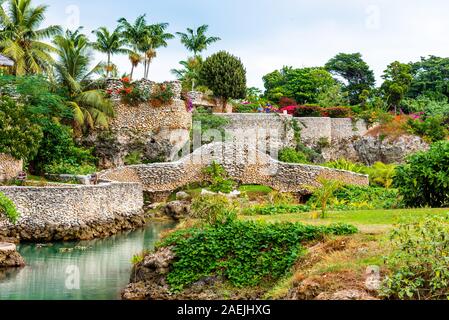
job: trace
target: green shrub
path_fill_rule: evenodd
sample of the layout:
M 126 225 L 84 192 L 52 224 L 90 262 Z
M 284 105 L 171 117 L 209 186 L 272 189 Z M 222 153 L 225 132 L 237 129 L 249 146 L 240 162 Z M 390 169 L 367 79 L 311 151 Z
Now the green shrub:
M 421 137 L 425 140 L 430 143 L 440 141 L 445 139 L 449 134 L 447 127 L 443 124 L 446 118 L 440 115 L 436 115 L 438 116 L 433 116 L 422 119 L 410 119 L 407 121 L 408 131 L 413 134 Z
M 310 105 L 308 106 L 299 106 L 295 109 L 294 116 L 297 117 L 322 117 L 322 109 L 320 106 Z
M 191 207 L 191 216 L 194 218 L 201 219 L 209 224 L 214 224 L 225 223 L 229 221 L 235 220 L 237 218 L 238 206 L 235 202 L 231 202 L 229 199 L 224 196 L 214 195 L 203 195 L 193 199 Z
M 81 175 L 87 175 L 95 173 L 97 170 L 95 166 L 90 165 L 86 164 L 82 165 L 73 164 L 62 160 L 62 161 L 51 163 L 53 164 L 45 165 L 44 167 L 45 173 L 50 174 L 60 174 Z
M 142 153 L 138 151 L 134 151 L 130 153 L 124 158 L 124 161 L 125 165 L 135 165 L 142 164 Z
M 24 106 L 17 103 L 12 99 L 4 97 L 0 97 L 0 153 L 8 154 L 18 159 L 23 159 L 26 163 L 35 156 L 42 140 L 42 131 L 40 127 L 30 121 L 31 114 L 26 109 Z
M 297 151 L 293 148 L 285 148 L 279 151 L 279 161 L 287 163 L 305 164 L 309 163 L 308 157 L 302 152 Z
M 398 188 L 400 193 L 404 199 L 405 205 L 412 207 L 423 207 L 427 206 L 434 207 L 449 207 L 449 141 L 441 141 L 432 145 L 429 151 L 416 153 L 408 158 L 406 164 L 397 167 L 394 182 L 394 186 Z
M 246 216 L 262 215 L 269 216 L 286 214 L 303 213 L 311 211 L 311 207 L 307 205 L 295 205 L 282 204 L 278 205 L 260 205 L 247 208 L 243 210 L 242 214 Z
M 222 166 L 215 162 L 212 163 L 212 164 L 203 170 L 203 172 L 211 183 L 209 187 L 210 190 L 217 193 L 219 192 L 223 193 L 228 194 L 235 190 L 237 186 L 236 182 L 228 178 L 228 176 L 226 172 Z
M 16 224 L 18 220 L 20 217 L 20 215 L 15 205 L 7 196 L 0 192 L 0 214 L 5 214 L 8 219 L 11 223 Z
M 334 198 L 330 205 L 331 209 L 336 211 L 359 210 L 384 209 L 394 209 L 401 208 L 402 204 L 397 189 L 387 189 L 379 187 L 344 186 L 334 192 Z M 311 198 L 309 205 L 310 205 L 315 201 Z
M 323 165 L 323 166 L 339 170 L 343 170 L 364 174 L 366 171 L 366 166 L 352 162 L 343 158 L 338 160 L 324 164 Z
M 449 247 L 449 214 L 444 216 L 432 217 L 422 221 L 409 224 L 400 225 L 397 229 L 392 232 L 390 238 L 392 250 L 392 254 L 386 259 L 386 263 L 391 272 L 382 284 L 381 295 L 390 299 L 402 299 L 424 300 L 449 299 L 449 271 L 448 267 Z
M 180 291 L 185 287 L 206 277 L 213 276 L 222 277 L 236 287 L 256 286 L 266 281 L 276 280 L 285 275 L 301 255 L 305 252 L 302 243 L 320 238 L 327 234 L 338 235 L 354 234 L 358 230 L 350 225 L 314 226 L 288 223 L 282 224 L 266 224 L 251 222 L 231 221 L 225 224 L 197 227 L 177 231 L 170 235 L 160 243 L 159 247 L 173 246 L 173 250 L 176 255 L 175 261 L 167 277 L 167 281 L 172 291 Z

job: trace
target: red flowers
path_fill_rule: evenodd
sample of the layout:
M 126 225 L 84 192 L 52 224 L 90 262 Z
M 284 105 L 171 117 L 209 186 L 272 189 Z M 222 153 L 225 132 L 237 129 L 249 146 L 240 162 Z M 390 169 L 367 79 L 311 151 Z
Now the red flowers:
M 122 83 L 128 83 L 126 84 L 130 83 L 130 78 L 129 77 L 125 77 L 121 79 Z

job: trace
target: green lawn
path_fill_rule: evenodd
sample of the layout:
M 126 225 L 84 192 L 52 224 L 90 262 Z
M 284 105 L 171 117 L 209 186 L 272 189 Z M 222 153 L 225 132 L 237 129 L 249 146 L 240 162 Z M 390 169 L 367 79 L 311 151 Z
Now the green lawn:
M 401 209 L 397 210 L 373 210 L 351 211 L 330 212 L 325 219 L 313 219 L 312 214 L 308 213 L 290 214 L 270 216 L 259 216 L 243 217 L 241 219 L 262 221 L 275 223 L 276 222 L 299 222 L 313 224 L 348 223 L 358 227 L 362 232 L 371 233 L 382 233 L 388 231 L 396 224 L 404 222 L 408 222 L 419 219 L 422 219 L 428 216 L 449 213 L 449 209 Z

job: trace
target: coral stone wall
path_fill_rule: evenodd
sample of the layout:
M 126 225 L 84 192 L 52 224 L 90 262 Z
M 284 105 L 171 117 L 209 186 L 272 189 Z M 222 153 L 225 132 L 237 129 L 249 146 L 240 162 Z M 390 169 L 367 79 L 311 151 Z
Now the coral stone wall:
M 9 155 L 3 154 L 0 153 L 0 182 L 3 182 L 16 178 L 19 173 L 23 170 L 23 162 L 22 160 L 18 160 L 14 158 Z
M 318 143 L 321 139 L 325 139 L 331 143 L 342 139 L 346 139 L 356 137 L 360 137 L 366 134 L 368 130 L 366 123 L 362 120 L 358 121 L 355 124 L 352 119 L 346 118 L 318 118 L 312 117 L 310 118 L 296 118 L 302 127 L 301 136 L 305 144 L 312 146 Z
M 275 152 L 285 147 L 294 146 L 294 131 L 292 130 L 291 123 L 292 117 L 287 115 L 275 114 L 240 114 L 237 113 L 233 114 L 215 114 L 227 119 L 229 122 L 225 129 L 234 140 L 234 142 L 241 144 L 246 143 L 257 145 L 259 149 L 264 148 L 265 150 Z
M 251 145 L 242 146 L 234 143 L 216 143 L 202 147 L 190 155 L 176 162 L 163 164 L 136 165 L 103 172 L 99 175 L 103 178 L 118 181 L 134 181 L 142 183 L 145 191 L 155 194 L 167 194 L 190 183 L 204 181 L 202 170 L 214 161 L 222 164 L 231 178 L 245 184 L 257 184 L 266 185 L 282 192 L 289 192 L 308 193 L 311 186 L 319 186 L 319 178 L 342 180 L 349 184 L 365 186 L 369 184 L 368 176 L 316 166 L 290 164 L 282 163 L 259 151 Z
M 13 201 L 21 215 L 17 225 L 10 224 L 5 217 L 0 217 L 0 236 L 17 237 L 24 241 L 39 241 L 43 242 L 65 240 L 84 240 L 108 236 L 123 230 L 132 229 L 144 224 L 143 209 L 143 191 L 140 184 L 132 183 L 104 183 L 94 186 L 67 186 L 41 187 L 0 187 L 0 191 Z

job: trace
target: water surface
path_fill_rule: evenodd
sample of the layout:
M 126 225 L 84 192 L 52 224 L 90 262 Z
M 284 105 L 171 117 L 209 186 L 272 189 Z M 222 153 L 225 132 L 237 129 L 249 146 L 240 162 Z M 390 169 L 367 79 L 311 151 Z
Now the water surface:
M 159 238 L 161 232 L 173 228 L 175 223 L 159 222 L 150 224 L 144 229 L 127 233 L 120 234 L 110 238 L 97 240 L 72 243 L 56 243 L 52 245 L 42 247 L 35 244 L 22 244 L 17 247 L 28 266 L 19 270 L 0 271 L 0 300 L 107 300 L 120 299 L 120 292 L 125 288 L 129 281 L 132 266 L 131 262 L 134 255 L 138 254 L 145 250 L 152 249 Z

